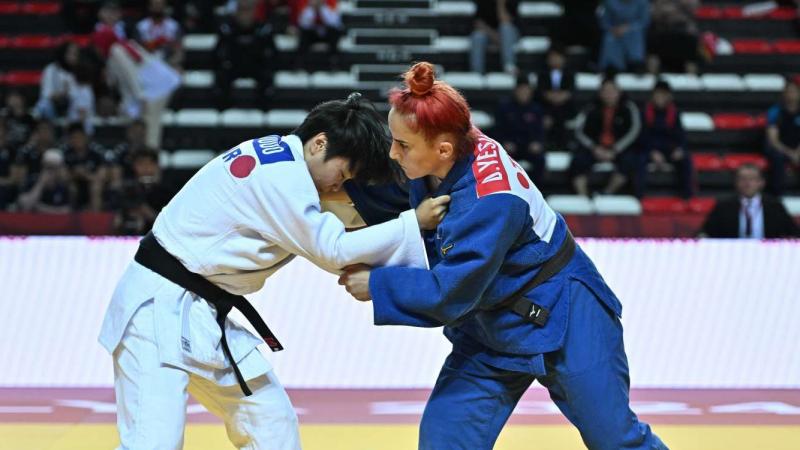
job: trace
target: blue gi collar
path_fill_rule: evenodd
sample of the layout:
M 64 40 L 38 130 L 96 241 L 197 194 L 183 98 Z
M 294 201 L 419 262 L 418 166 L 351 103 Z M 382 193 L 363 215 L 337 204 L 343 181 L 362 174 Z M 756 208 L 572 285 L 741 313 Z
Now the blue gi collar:
M 429 196 L 435 197 L 451 193 L 456 182 L 463 178 L 465 174 L 470 168 L 475 158 L 472 153 L 467 156 L 463 157 L 456 161 L 451 169 L 433 193 L 429 190 L 424 178 L 415 179 L 410 181 L 410 190 L 412 206 L 415 207 L 423 200 Z

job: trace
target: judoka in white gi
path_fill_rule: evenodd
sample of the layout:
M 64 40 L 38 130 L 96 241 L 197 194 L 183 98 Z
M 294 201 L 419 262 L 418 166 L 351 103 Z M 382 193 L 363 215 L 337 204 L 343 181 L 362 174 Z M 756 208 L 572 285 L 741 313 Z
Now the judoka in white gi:
M 198 172 L 160 213 L 152 230 L 155 240 L 187 269 L 232 294 L 248 294 L 258 291 L 268 277 L 298 254 L 333 273 L 350 264 L 426 266 L 426 260 L 419 228 L 434 228 L 442 216 L 448 197 L 433 199 L 391 221 L 349 233 L 337 216 L 320 210 L 320 200 L 336 193 L 347 178 L 367 181 L 389 174 L 388 140 L 379 115 L 355 93 L 346 100 L 321 103 L 290 136 L 269 136 L 244 142 L 211 161 Z M 239 449 L 300 449 L 297 418 L 288 397 L 264 356 L 255 348 L 262 341 L 230 318 L 223 322 L 231 355 L 253 395 L 246 396 L 219 344 L 222 336 L 214 305 L 133 260 L 119 282 L 107 310 L 99 341 L 113 355 L 120 450 L 182 449 L 188 393 L 224 421 L 230 441 Z

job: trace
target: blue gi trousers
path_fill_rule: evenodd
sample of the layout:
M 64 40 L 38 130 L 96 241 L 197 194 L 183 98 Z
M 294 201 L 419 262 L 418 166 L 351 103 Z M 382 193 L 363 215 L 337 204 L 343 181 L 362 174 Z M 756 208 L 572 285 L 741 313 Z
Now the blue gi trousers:
M 543 376 L 505 370 L 484 363 L 473 354 L 458 351 L 458 344 L 446 360 L 421 420 L 419 450 L 480 450 L 492 448 L 500 432 L 521 396 L 536 378 L 548 389 L 551 398 L 562 412 L 578 429 L 586 446 L 592 450 L 641 449 L 667 449 L 646 423 L 640 422 L 629 406 L 629 383 L 628 366 L 623 344 L 621 322 L 582 283 L 571 281 L 571 308 L 564 345 L 557 351 L 544 355 L 547 373 Z M 531 436 L 530 449 L 536 448 L 536 436 Z

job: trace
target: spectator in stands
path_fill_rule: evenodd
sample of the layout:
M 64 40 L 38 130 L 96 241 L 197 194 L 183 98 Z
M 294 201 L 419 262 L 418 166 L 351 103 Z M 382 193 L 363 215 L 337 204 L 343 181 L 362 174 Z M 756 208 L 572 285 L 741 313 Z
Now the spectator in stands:
M 215 81 L 218 106 L 223 109 L 231 105 L 231 85 L 237 78 L 248 77 L 254 78 L 257 84 L 257 99 L 261 107 L 266 108 L 272 95 L 272 85 L 277 51 L 271 25 L 256 22 L 255 14 L 255 2 L 251 0 L 238 0 L 236 13 L 219 28 L 217 45 L 214 52 L 215 62 Z
M 771 193 L 778 196 L 782 195 L 785 188 L 786 166 L 792 166 L 800 169 L 800 82 L 796 79 L 788 78 L 786 82 L 782 96 L 782 102 L 773 106 L 768 110 L 766 135 L 767 139 L 765 152 L 769 162 L 770 175 L 769 180 Z
M 68 122 L 72 123 L 76 122 L 82 125 L 86 133 L 91 135 L 94 134 L 94 127 L 93 120 L 95 116 L 95 98 L 92 83 L 94 79 L 94 68 L 88 61 L 81 61 L 76 68 L 75 73 L 75 79 L 69 93 L 69 105 L 66 117 Z
M 537 100 L 543 105 L 545 117 L 544 123 L 546 131 L 545 146 L 547 150 L 564 148 L 568 145 L 569 137 L 566 128 L 566 124 L 576 113 L 573 101 L 573 92 L 575 85 L 575 76 L 574 72 L 566 68 L 566 53 L 564 47 L 558 44 L 552 44 L 545 57 L 546 67 L 537 74 Z
M 34 108 L 35 116 L 49 120 L 53 120 L 66 113 L 69 103 L 69 96 L 75 84 L 75 78 L 74 73 L 79 62 L 80 54 L 80 48 L 75 42 L 67 42 L 58 47 L 55 60 L 47 65 L 43 71 L 40 86 L 40 97 Z
M 654 0 L 652 4 L 651 23 L 647 33 L 648 65 L 648 71 L 652 73 L 667 72 L 683 72 L 698 73 L 699 49 L 699 30 L 695 16 L 695 11 L 699 4 L 699 0 Z
M 517 18 L 518 0 L 475 0 L 476 8 L 476 14 L 474 20 L 474 29 L 471 36 L 470 63 L 470 70 L 479 73 L 484 73 L 486 69 L 486 52 L 490 41 L 499 45 L 501 63 L 504 71 L 516 75 L 517 69 L 515 51 L 515 46 L 519 38 L 519 32 L 515 22 Z
M 52 123 L 46 120 L 39 120 L 36 125 L 27 143 L 18 150 L 12 170 L 12 176 L 20 189 L 25 190 L 29 189 L 36 181 L 40 175 L 42 158 L 45 151 L 56 146 L 56 140 L 55 131 Z
M 305 57 L 309 51 L 312 44 L 319 42 L 325 42 L 328 47 L 328 59 L 329 67 L 334 70 L 338 67 L 338 43 L 344 29 L 340 12 L 334 7 L 322 0 L 309 0 L 307 5 L 302 9 L 298 18 L 298 25 L 300 33 L 296 66 L 303 69 Z
M 20 210 L 25 211 L 47 213 L 68 213 L 73 211 L 72 205 L 75 197 L 75 190 L 70 178 L 68 170 L 64 162 L 64 157 L 60 150 L 52 148 L 43 152 L 40 164 L 41 170 L 30 189 L 20 195 L 18 202 Z
M 36 123 L 32 115 L 28 113 L 24 96 L 19 92 L 13 90 L 7 93 L 5 100 L 5 107 L 0 113 L 0 119 L 4 120 L 6 124 L 6 137 L 7 145 L 13 148 L 18 148 L 26 143 L 30 137 Z
M 532 88 L 527 76 L 520 75 L 518 78 L 511 98 L 501 100 L 495 113 L 495 137 L 512 157 L 530 174 L 533 181 L 538 184 L 542 183 L 545 166 L 545 160 L 543 142 L 543 115 L 542 108 L 534 101 Z
M 92 36 L 95 49 L 106 65 L 106 71 L 112 84 L 117 86 L 122 97 L 121 111 L 131 119 L 142 117 L 147 124 L 148 134 L 147 138 L 148 144 L 156 148 L 160 148 L 162 127 L 161 116 L 171 94 L 180 85 L 180 78 L 177 72 L 161 60 L 151 55 L 136 42 L 128 40 L 126 36 L 119 6 L 116 1 L 107 1 L 100 10 L 99 16 L 100 20 Z
M 640 157 L 635 147 L 641 128 L 640 112 L 634 103 L 625 97 L 613 78 L 609 77 L 603 80 L 600 87 L 598 99 L 577 115 L 575 135 L 580 147 L 574 155 L 570 169 L 574 189 L 579 195 L 589 196 L 588 175 L 595 163 L 602 162 L 611 162 L 616 166 L 602 194 L 613 194 L 623 187 L 631 173 L 633 173 Z
M 612 71 L 640 70 L 644 67 L 645 45 L 645 37 L 650 18 L 649 4 L 648 0 L 604 0 L 599 17 L 600 25 L 603 35 L 599 65 L 601 71 L 614 70 Z
M 665 81 L 658 81 L 654 87 L 650 101 L 646 103 L 642 116 L 642 131 L 640 140 L 642 153 L 642 159 L 635 182 L 637 196 L 643 196 L 646 189 L 647 176 L 650 169 L 654 171 L 675 171 L 680 194 L 685 198 L 693 196 L 693 168 L 691 156 L 686 145 L 686 137 L 680 119 L 680 112 L 674 103 L 670 85 Z
M 16 152 L 13 148 L 7 145 L 5 121 L 0 119 L 0 211 L 6 210 L 16 199 L 17 191 L 17 184 L 12 176 L 12 167 Z
M 132 155 L 133 176 L 124 183 L 122 206 L 115 220 L 118 232 L 122 234 L 141 235 L 149 231 L 158 213 L 169 202 L 174 192 L 161 180 L 161 170 L 158 163 L 158 153 L 154 150 L 145 148 L 137 151 Z
M 800 230 L 779 199 L 761 194 L 765 183 L 760 169 L 752 164 L 743 164 L 736 171 L 736 178 L 735 183 L 736 195 L 730 198 L 718 201 L 704 223 L 700 235 L 715 238 L 772 238 L 795 237 L 800 236 Z
M 112 174 L 115 163 L 112 152 L 90 140 L 82 125 L 77 122 L 68 127 L 64 152 L 64 159 L 77 194 L 75 205 L 79 210 L 87 209 L 98 211 L 102 209 L 104 191 L 108 190 L 112 184 Z
M 130 123 L 126 130 L 126 136 L 125 140 L 114 147 L 114 159 L 119 165 L 122 171 L 123 177 L 127 178 L 133 176 L 133 166 L 132 156 L 138 151 L 147 148 L 145 137 L 146 135 L 146 126 L 142 120 L 135 120 Z
M 183 62 L 182 36 L 180 24 L 167 14 L 167 0 L 150 0 L 148 4 L 148 16 L 138 22 L 136 28 L 138 42 L 153 55 L 165 61 L 173 67 L 180 68 Z

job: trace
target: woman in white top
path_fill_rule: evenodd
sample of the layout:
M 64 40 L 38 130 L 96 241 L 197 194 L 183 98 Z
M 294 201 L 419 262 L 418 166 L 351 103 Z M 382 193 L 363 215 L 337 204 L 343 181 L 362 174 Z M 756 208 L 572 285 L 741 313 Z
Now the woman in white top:
M 75 79 L 73 73 L 78 63 L 80 49 L 76 43 L 70 42 L 61 45 L 56 51 L 56 59 L 45 67 L 42 75 L 40 89 L 40 97 L 34 109 L 36 115 L 41 118 L 52 120 L 59 116 L 59 112 L 63 113 L 69 103 L 70 90 L 75 87 Z

